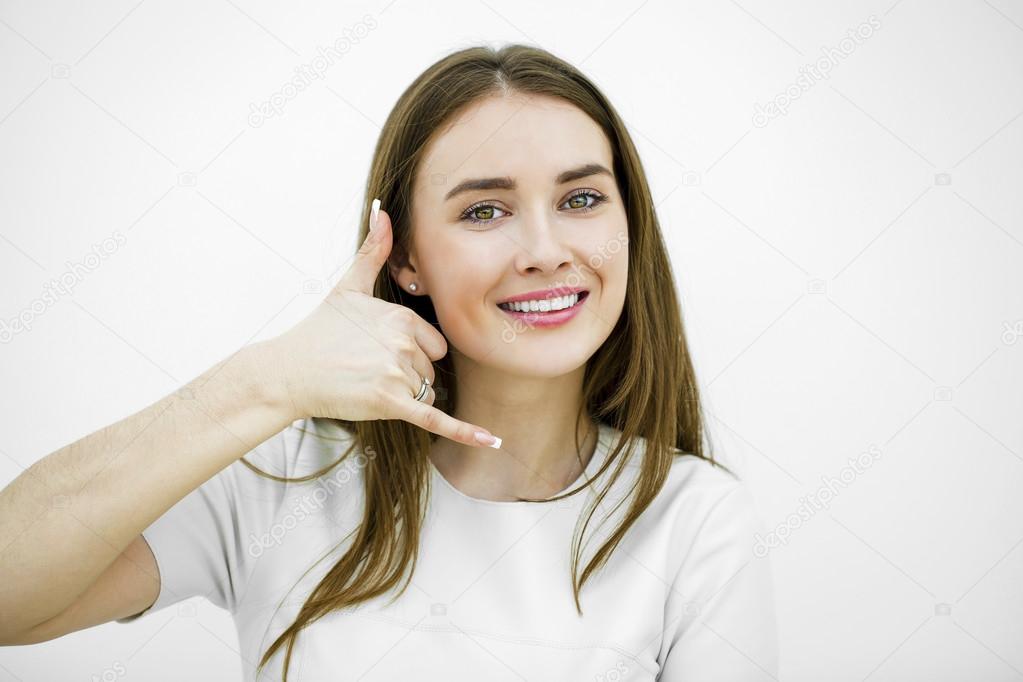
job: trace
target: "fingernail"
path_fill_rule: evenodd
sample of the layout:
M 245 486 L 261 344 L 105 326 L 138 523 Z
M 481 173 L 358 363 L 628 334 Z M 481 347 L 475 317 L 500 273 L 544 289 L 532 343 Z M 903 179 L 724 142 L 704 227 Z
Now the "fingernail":
M 375 198 L 372 203 L 371 211 L 370 228 L 371 233 L 377 226 L 380 205 L 381 203 L 379 198 Z
M 502 442 L 501 438 L 480 431 L 476 431 L 475 434 L 475 439 L 482 444 L 496 449 L 500 448 Z

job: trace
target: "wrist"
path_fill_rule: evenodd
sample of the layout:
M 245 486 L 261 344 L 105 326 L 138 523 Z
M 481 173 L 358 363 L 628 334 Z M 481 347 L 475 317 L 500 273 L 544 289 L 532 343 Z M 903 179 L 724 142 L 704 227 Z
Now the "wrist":
M 302 417 L 293 400 L 288 382 L 285 362 L 286 358 L 281 354 L 275 339 L 270 339 L 245 346 L 240 352 L 246 356 L 251 378 L 251 390 L 254 399 L 279 417 L 282 422 L 290 424 Z

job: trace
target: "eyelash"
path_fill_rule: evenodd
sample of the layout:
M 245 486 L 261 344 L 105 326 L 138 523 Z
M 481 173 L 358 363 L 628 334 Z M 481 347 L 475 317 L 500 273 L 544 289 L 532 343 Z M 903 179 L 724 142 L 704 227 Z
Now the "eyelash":
M 575 196 L 591 196 L 594 200 L 591 205 L 574 209 L 570 209 L 579 212 L 586 212 L 594 209 L 608 200 L 607 196 L 594 190 L 583 189 L 575 192 L 567 197 L 565 203 L 572 200 Z M 466 221 L 479 224 L 489 224 L 499 218 L 493 218 L 484 220 L 472 217 L 475 211 L 481 208 L 488 207 L 494 208 L 498 210 L 503 210 L 489 202 L 480 202 L 469 207 L 460 215 L 460 220 Z

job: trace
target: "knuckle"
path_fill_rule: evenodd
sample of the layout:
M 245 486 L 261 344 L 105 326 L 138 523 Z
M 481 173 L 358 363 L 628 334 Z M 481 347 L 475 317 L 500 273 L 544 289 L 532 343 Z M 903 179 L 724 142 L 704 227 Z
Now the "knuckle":
M 395 306 L 395 307 L 392 313 L 393 319 L 397 327 L 403 330 L 408 330 L 413 328 L 414 326 L 416 315 L 412 310 L 404 306 Z
M 402 334 L 394 344 L 395 349 L 404 356 L 409 356 L 413 354 L 416 348 L 416 344 L 413 338 Z
M 440 426 L 440 416 L 436 410 L 427 410 L 423 418 L 423 424 L 429 431 L 434 431 Z
M 406 372 L 399 366 L 394 364 L 389 364 L 385 371 L 385 376 L 393 383 L 397 382 L 403 384 L 408 381 Z
M 367 255 L 374 250 L 376 244 L 368 239 L 363 239 L 360 247 L 358 251 L 358 255 Z

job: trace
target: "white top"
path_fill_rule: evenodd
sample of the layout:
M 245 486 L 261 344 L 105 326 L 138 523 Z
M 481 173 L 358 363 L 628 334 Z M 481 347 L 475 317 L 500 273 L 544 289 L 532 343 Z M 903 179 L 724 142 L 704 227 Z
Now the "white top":
M 570 548 L 577 518 L 593 496 L 589 489 L 556 503 L 505 502 L 476 499 L 457 491 L 430 462 L 432 491 L 413 580 L 399 600 L 386 606 L 393 593 L 324 617 L 299 633 L 289 672 L 290 681 L 433 679 L 454 680 L 596 680 L 601 681 L 764 680 L 778 677 L 778 646 L 772 572 L 767 558 L 754 554 L 754 536 L 764 528 L 747 485 L 704 460 L 691 456 L 676 456 L 663 489 L 613 552 L 607 564 L 591 576 L 579 594 L 583 615 L 578 616 L 571 592 Z M 287 484 L 259 476 L 239 462 L 233 462 L 176 504 L 144 531 L 162 575 L 160 593 L 150 609 L 117 622 L 126 622 L 198 595 L 231 612 L 237 625 L 246 682 L 255 680 L 255 664 L 275 637 L 292 622 L 305 598 L 351 542 L 341 540 L 360 523 L 364 498 L 362 484 L 363 454 L 356 452 L 318 480 Z M 309 474 L 336 460 L 353 438 L 336 420 L 313 418 L 297 421 L 246 455 L 249 462 L 270 473 L 291 477 Z M 638 468 L 633 459 L 591 520 L 587 537 L 622 497 Z M 577 485 L 594 474 L 621 432 L 601 423 L 596 451 Z M 625 503 L 585 546 L 581 570 L 613 530 L 629 503 Z M 284 646 L 261 673 L 259 680 L 281 680 Z M 613 468 L 593 485 L 601 490 Z M 304 571 L 337 547 L 303 578 Z M 632 456 L 642 453 L 642 438 Z

